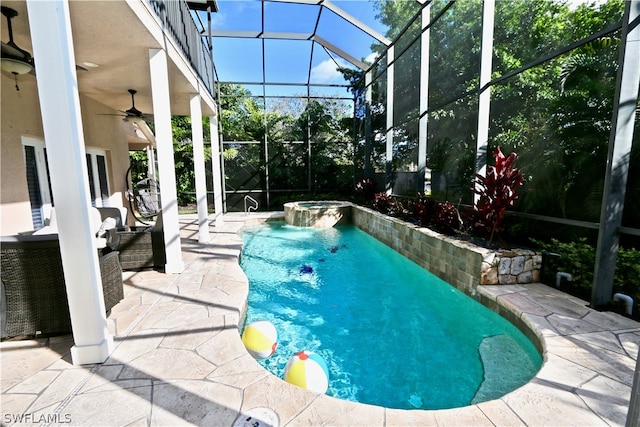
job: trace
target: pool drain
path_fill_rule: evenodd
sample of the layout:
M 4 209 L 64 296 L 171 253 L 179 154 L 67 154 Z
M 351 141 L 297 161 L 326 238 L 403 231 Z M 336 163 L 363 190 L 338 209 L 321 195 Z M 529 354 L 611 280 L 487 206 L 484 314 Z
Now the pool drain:
M 261 407 L 257 407 L 240 414 L 235 420 L 232 427 L 279 427 L 279 417 L 274 411 L 268 408 Z

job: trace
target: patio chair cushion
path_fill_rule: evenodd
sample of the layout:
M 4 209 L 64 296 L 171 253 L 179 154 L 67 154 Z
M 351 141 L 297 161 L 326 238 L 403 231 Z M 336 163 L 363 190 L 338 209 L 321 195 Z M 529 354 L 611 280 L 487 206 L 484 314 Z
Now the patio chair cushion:
M 97 235 L 106 219 L 111 218 L 115 221 L 115 227 L 122 227 L 124 223 L 123 218 L 126 218 L 127 208 L 111 207 L 92 207 L 90 210 L 90 216 L 92 231 Z M 51 209 L 50 218 L 45 222 L 45 226 L 40 229 L 35 231 L 33 234 L 58 234 L 57 223 L 57 213 L 55 207 Z
M 107 218 L 111 218 L 115 219 L 116 223 L 116 227 L 124 227 L 127 215 L 127 208 L 121 207 L 99 207 L 96 208 L 99 212 L 101 216 L 101 220 L 104 222 Z
M 105 236 L 108 230 L 115 228 L 116 228 L 117 224 L 116 219 L 111 217 L 107 217 L 102 223 L 97 233 L 97 237 L 101 238 Z

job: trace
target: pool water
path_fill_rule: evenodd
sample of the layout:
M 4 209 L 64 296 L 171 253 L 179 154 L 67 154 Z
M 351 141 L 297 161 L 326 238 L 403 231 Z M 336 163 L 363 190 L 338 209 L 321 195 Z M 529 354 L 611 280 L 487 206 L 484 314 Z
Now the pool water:
M 283 379 L 285 365 L 291 356 L 301 350 L 315 351 L 326 360 L 330 372 L 328 395 L 342 399 L 399 409 L 440 409 L 464 406 L 497 398 L 523 385 L 531 379 L 540 368 L 542 359 L 532 342 L 508 321 L 354 226 L 341 226 L 324 229 L 294 227 L 280 222 L 244 230 L 241 266 L 248 277 L 250 286 L 246 324 L 259 320 L 270 320 L 279 333 L 279 343 L 275 355 L 258 362 L 275 375 Z

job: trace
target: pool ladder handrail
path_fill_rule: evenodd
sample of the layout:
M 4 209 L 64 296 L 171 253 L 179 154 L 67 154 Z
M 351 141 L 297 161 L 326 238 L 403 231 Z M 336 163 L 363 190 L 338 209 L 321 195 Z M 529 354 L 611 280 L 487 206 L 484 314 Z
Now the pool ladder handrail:
M 252 210 L 255 211 L 257 210 L 259 205 L 257 200 L 248 195 L 247 194 L 244 198 L 244 210 L 246 214 L 249 214 Z M 246 205 L 249 200 L 252 204 L 253 205 L 249 206 Z

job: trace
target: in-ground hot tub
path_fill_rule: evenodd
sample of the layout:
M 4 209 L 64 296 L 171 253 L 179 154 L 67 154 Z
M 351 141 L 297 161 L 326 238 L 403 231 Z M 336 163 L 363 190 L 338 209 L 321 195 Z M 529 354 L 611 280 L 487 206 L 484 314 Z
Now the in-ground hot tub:
M 307 201 L 291 202 L 284 204 L 284 212 L 285 222 L 290 225 L 305 227 L 328 228 L 337 225 L 350 223 L 351 219 L 351 203 L 343 201 L 334 201 Z

